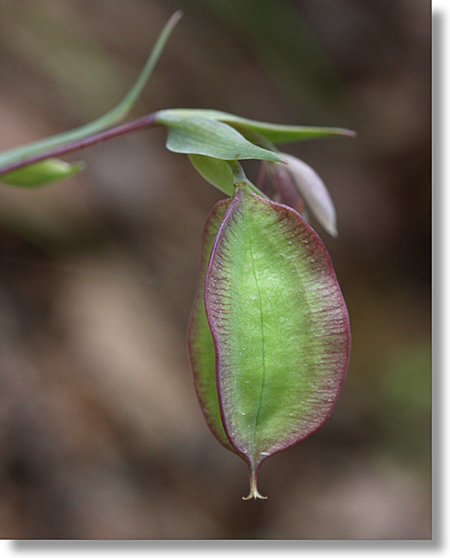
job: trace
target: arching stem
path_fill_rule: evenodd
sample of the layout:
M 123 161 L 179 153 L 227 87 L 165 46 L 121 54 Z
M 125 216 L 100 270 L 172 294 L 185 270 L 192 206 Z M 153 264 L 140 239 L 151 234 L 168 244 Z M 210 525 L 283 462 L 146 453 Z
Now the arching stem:
M 50 158 L 60 157 L 83 149 L 120 136 L 137 131 L 142 130 L 160 125 L 156 120 L 157 113 L 150 114 L 128 123 L 120 125 L 92 135 L 86 138 L 68 143 L 28 157 L 5 166 L 0 169 L 0 177 L 16 170 Z

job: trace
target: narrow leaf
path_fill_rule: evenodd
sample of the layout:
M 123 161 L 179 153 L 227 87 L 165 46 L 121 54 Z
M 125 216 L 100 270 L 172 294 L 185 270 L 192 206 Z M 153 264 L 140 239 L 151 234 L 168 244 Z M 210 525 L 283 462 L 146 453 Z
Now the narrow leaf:
M 14 186 L 31 187 L 35 187 L 42 186 L 60 180 L 67 178 L 79 173 L 84 167 L 84 163 L 78 163 L 70 164 L 64 161 L 56 159 L 47 159 L 44 161 L 33 164 L 1 176 L 0 182 Z
M 214 244 L 205 280 L 205 307 L 216 351 L 216 368 L 218 392 L 224 429 L 232 445 L 248 461 L 251 478 L 250 497 L 257 497 L 256 476 L 260 464 L 265 458 L 302 440 L 318 429 L 330 415 L 340 392 L 348 361 L 350 337 L 347 311 L 326 249 L 318 236 L 295 211 L 255 195 L 246 188 L 239 188 L 225 215 Z
M 234 192 L 233 179 L 233 175 L 230 166 L 226 161 L 208 156 L 191 154 L 189 157 L 192 164 L 205 180 L 216 187 L 227 195 L 232 196 Z
M 170 151 L 179 153 L 204 155 L 225 160 L 232 160 L 255 159 L 283 162 L 282 158 L 275 152 L 257 146 L 246 139 L 237 131 L 227 124 L 211 119 L 199 117 L 182 117 L 174 114 L 168 115 L 166 110 L 157 113 L 156 122 L 168 126 L 168 135 L 166 146 Z
M 205 223 L 202 241 L 202 254 L 201 273 L 190 317 L 187 336 L 189 356 L 194 377 L 195 387 L 202 411 L 209 427 L 218 440 L 228 449 L 235 451 L 231 444 L 224 430 L 220 414 L 220 407 L 218 397 L 216 381 L 216 374 L 215 351 L 212 337 L 206 315 L 204 301 L 204 287 L 206 270 L 216 235 L 231 200 L 222 200 L 216 204 L 210 213 Z
M 227 123 L 244 133 L 249 131 L 258 134 L 270 142 L 276 144 L 332 136 L 347 136 L 351 137 L 355 136 L 355 132 L 343 128 L 321 127 L 295 126 L 269 123 L 248 119 L 220 111 L 205 109 L 170 109 L 161 112 L 168 113 L 182 117 L 200 117 L 219 121 Z

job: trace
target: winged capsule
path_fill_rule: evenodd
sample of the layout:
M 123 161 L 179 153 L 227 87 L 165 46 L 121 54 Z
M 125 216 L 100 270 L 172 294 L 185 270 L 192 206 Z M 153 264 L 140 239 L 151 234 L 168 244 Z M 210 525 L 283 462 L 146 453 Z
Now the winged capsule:
M 269 456 L 303 440 L 321 427 L 331 414 L 341 390 L 349 359 L 350 337 L 348 313 L 327 251 L 319 237 L 297 212 L 288 207 L 263 198 L 253 193 L 245 182 L 237 183 L 234 198 L 221 203 L 213 209 L 205 226 L 203 242 L 203 270 L 190 320 L 188 344 L 198 396 L 208 424 L 219 441 L 246 461 L 250 474 L 250 492 L 247 498 L 259 498 L 257 475 L 261 463 Z
M 213 434 L 227 449 L 234 450 L 223 427 L 218 396 L 215 362 L 215 349 L 206 314 L 204 300 L 205 288 L 205 278 L 208 264 L 216 236 L 231 200 L 221 200 L 215 205 L 207 218 L 204 226 L 202 242 L 202 258 L 201 273 L 192 308 L 188 329 L 188 347 L 192 371 L 193 371 L 195 387 L 200 404 L 207 423 Z

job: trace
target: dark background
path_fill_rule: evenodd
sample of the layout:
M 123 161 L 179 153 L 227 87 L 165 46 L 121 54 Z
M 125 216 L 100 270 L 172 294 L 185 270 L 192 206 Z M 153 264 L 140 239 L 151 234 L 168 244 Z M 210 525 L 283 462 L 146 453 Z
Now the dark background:
M 26 190 L 4 186 L 0 188 L 0 536 L 4 538 L 161 539 L 414 539 L 431 537 L 430 433 L 430 5 L 422 0 L 192 0 L 21 0 L 0 2 L 0 150 L 81 125 L 118 103 L 138 74 L 160 29 L 175 9 L 185 12 L 133 116 L 168 107 L 216 108 L 252 118 L 292 124 L 344 126 L 358 131 L 358 139 L 336 138 L 297 143 L 285 149 L 312 165 L 328 185 L 337 207 L 340 237 L 332 239 L 318 228 L 331 254 L 350 313 L 353 341 L 351 361 L 343 393 L 329 422 L 307 441 L 271 458 L 261 467 L 260 488 L 269 500 L 243 503 L 248 481 L 245 465 L 216 442 L 205 425 L 196 400 L 185 350 L 185 329 L 196 284 L 203 219 L 220 195 L 194 172 L 186 157 L 166 152 L 164 130 L 153 130 L 118 139 L 70 157 L 87 161 L 88 169 L 78 177 L 42 189 Z M 257 168 L 250 163 L 247 174 L 254 176 Z

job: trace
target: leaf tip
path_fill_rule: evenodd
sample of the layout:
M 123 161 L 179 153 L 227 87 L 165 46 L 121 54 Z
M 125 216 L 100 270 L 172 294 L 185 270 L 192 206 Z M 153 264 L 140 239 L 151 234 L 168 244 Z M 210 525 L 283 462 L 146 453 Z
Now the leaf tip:
M 169 21 L 171 25 L 175 25 L 183 16 L 184 14 L 182 10 L 177 10 L 177 11 L 173 13 Z
M 331 223 L 328 223 L 326 227 L 325 227 L 327 231 L 333 238 L 337 238 L 339 235 L 335 222 Z

